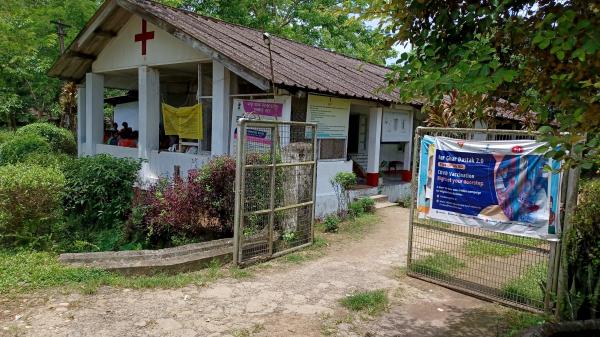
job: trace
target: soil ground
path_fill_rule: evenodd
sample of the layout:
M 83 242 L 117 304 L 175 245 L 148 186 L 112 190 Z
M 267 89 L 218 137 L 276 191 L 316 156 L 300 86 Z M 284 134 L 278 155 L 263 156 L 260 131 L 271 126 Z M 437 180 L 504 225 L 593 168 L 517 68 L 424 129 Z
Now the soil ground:
M 96 294 L 62 293 L 58 291 L 43 291 L 16 298 L 20 303 L 0 314 L 0 335 L 15 336 L 191 336 L 360 336 L 497 336 L 503 308 L 427 283 L 401 275 L 401 268 L 405 265 L 408 229 L 408 210 L 398 207 L 389 207 L 378 211 L 381 221 L 369 228 L 362 236 L 334 241 L 323 256 L 300 263 L 288 263 L 277 261 L 250 268 L 252 276 L 245 279 L 222 278 L 205 287 L 192 285 L 176 289 L 156 289 L 136 290 L 101 287 Z M 355 291 L 384 289 L 389 293 L 391 303 L 388 311 L 376 317 L 350 312 L 339 304 L 341 299 Z

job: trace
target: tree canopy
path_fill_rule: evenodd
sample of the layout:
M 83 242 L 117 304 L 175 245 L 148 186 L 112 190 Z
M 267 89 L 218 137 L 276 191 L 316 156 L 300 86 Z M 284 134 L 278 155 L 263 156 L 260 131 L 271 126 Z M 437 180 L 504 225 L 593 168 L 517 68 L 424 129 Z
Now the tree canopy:
M 4 0 L 0 9 L 0 125 L 4 124 L 10 127 L 15 127 L 17 123 L 57 113 L 58 106 L 57 99 L 60 88 L 60 81 L 47 77 L 45 73 L 59 53 L 58 41 L 56 35 L 56 27 L 49 21 L 59 19 L 73 27 L 68 32 L 67 43 L 72 39 L 98 6 L 98 1 L 92 0 Z
M 581 0 L 469 0 L 465 1 L 403 0 L 364 1 L 370 7 L 361 14 L 363 18 L 379 20 L 381 28 L 390 34 L 386 44 L 409 43 L 412 47 L 410 52 L 402 54 L 388 80 L 392 88 L 399 88 L 404 100 L 420 99 L 430 111 L 439 109 L 445 97 L 451 97 L 457 101 L 450 124 L 454 126 L 472 126 L 473 120 L 485 118 L 485 107 L 495 106 L 500 98 L 517 103 L 522 114 L 536 112 L 538 125 L 544 125 L 541 129 L 551 148 L 549 156 L 588 168 L 599 162 L 600 129 L 600 71 L 600 7 L 598 3 Z
M 47 77 L 46 72 L 60 53 L 55 27 L 50 20 L 61 20 L 70 26 L 65 42 L 67 46 L 101 4 L 102 0 L 5 0 L 0 7 L 0 103 L 0 126 L 14 127 L 33 120 L 57 117 L 62 113 L 58 98 L 61 91 L 61 80 Z M 391 53 L 384 45 L 385 36 L 380 29 L 366 26 L 361 20 L 352 15 L 335 0 L 249 0 L 231 1 L 209 0 L 162 0 L 163 3 L 262 30 L 301 42 L 329 49 L 368 61 L 382 64 Z

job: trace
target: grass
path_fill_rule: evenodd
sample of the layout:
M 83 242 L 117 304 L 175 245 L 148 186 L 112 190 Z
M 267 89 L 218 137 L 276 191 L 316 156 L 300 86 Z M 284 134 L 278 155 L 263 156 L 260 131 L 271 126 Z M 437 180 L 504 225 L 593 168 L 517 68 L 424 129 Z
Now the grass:
M 534 305 L 542 305 L 544 300 L 544 292 L 541 285 L 543 284 L 547 277 L 547 267 L 546 263 L 540 263 L 530 267 L 519 277 L 511 280 L 504 284 L 502 288 L 503 295 L 508 298 L 520 302 L 530 303 Z
M 368 227 L 380 221 L 380 217 L 378 215 L 371 213 L 364 213 L 359 216 L 352 218 L 342 222 L 339 227 L 339 233 L 353 235 L 358 235 L 363 234 Z
M 440 277 L 446 277 L 450 275 L 452 271 L 464 267 L 465 263 L 459 259 L 447 253 L 440 251 L 432 251 L 432 254 L 421 258 L 412 262 L 411 265 L 411 269 L 418 272 Z
M 530 327 L 539 325 L 549 321 L 552 321 L 552 317 L 546 314 L 539 314 L 521 311 L 517 310 L 509 309 L 501 314 L 501 321 L 505 327 L 500 335 L 502 337 L 512 337 L 517 335 L 521 331 Z
M 375 315 L 384 311 L 387 310 L 389 303 L 388 294 L 383 290 L 374 290 L 372 291 L 358 292 L 354 294 L 348 296 L 344 298 L 340 301 L 343 306 L 352 311 L 362 311 L 367 313 L 370 315 Z
M 232 332 L 230 334 L 234 337 L 249 337 L 256 333 L 259 333 L 265 330 L 265 328 L 263 324 L 257 324 L 259 323 L 255 324 L 250 328 L 231 331 Z
M 494 256 L 505 257 L 521 253 L 524 249 L 499 243 L 481 240 L 468 240 L 464 246 L 465 252 L 468 256 L 473 257 Z M 536 246 L 542 243 L 543 241 L 536 239 L 496 233 L 490 236 L 493 238 L 511 243 L 520 244 L 528 246 Z
M 44 252 L 0 252 L 0 295 L 23 293 L 53 287 L 67 287 L 76 289 L 85 294 L 94 294 L 100 286 L 108 286 L 137 289 L 144 288 L 171 288 L 180 287 L 191 284 L 204 285 L 224 276 L 219 262 L 215 260 L 211 262 L 207 268 L 196 272 L 182 273 L 174 275 L 160 274 L 149 276 L 134 276 L 128 277 L 99 269 L 67 267 L 59 263 L 55 255 Z

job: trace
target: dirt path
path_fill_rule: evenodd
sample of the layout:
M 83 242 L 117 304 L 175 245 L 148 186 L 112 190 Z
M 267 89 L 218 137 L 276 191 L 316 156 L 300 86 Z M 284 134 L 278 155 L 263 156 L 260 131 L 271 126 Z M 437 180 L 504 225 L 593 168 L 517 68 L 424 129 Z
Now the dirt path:
M 228 278 L 219 280 L 207 287 L 189 286 L 178 289 L 158 289 L 138 290 L 102 288 L 94 295 L 67 294 L 54 296 L 33 306 L 24 308 L 17 322 L 0 322 L 0 334 L 34 336 L 261 336 L 496 336 L 495 306 L 451 291 L 409 278 L 397 276 L 399 268 L 405 264 L 406 251 L 408 211 L 397 206 L 378 211 L 382 221 L 369 230 L 363 239 L 334 244 L 323 257 L 296 265 L 255 269 L 251 278 L 239 280 Z M 339 299 L 355 291 L 386 289 L 392 301 L 390 310 L 378 318 L 367 318 L 360 314 L 352 314 L 339 305 Z

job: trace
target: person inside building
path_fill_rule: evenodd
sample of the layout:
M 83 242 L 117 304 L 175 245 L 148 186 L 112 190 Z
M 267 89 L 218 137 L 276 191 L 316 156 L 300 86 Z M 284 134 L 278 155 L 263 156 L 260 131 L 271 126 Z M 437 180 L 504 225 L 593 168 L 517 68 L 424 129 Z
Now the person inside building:
M 120 137 L 123 139 L 131 139 L 133 131 L 132 130 L 129 126 L 127 122 L 123 122 L 122 124 L 122 128 L 119 133 Z

